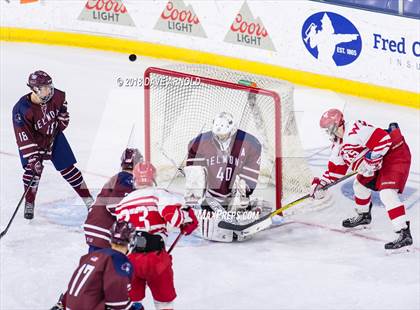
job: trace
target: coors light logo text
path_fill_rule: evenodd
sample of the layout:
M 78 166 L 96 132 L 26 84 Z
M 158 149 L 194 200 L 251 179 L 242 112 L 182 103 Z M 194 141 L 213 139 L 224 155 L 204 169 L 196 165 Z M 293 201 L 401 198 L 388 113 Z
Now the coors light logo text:
M 239 12 L 236 16 L 226 36 L 224 41 L 226 42 L 243 45 L 264 49 L 276 51 L 266 29 L 263 24 L 260 18 L 254 18 L 247 3 L 248 2 L 244 2 Z
M 195 36 L 206 37 L 206 35 L 200 23 L 200 22 L 191 5 L 186 6 L 184 2 L 180 0 L 168 1 L 155 26 L 155 29 L 168 32 L 173 32 Z
M 81 20 L 92 21 L 130 26 L 134 26 L 134 22 L 129 15 L 126 8 L 121 0 L 88 0 L 85 6 L 78 19 Z

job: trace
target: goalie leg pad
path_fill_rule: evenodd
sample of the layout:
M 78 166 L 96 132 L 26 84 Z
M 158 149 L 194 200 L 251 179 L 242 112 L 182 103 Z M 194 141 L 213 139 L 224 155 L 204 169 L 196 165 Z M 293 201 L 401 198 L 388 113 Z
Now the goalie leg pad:
M 203 212 L 203 215 L 199 222 L 200 222 L 200 226 L 199 230 L 203 239 L 212 241 L 225 242 L 233 242 L 233 231 L 225 229 L 218 227 L 218 223 L 223 220 L 226 220 L 227 216 L 227 213 L 224 207 L 215 199 L 211 197 L 207 197 L 203 202 L 202 208 L 208 212 Z

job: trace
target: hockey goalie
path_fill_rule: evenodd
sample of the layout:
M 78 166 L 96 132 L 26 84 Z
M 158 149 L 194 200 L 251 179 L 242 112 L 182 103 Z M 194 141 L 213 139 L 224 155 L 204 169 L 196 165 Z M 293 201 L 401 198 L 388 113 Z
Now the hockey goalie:
M 222 242 L 242 241 L 248 238 L 243 236 L 238 232 L 217 227 L 219 222 L 229 220 L 239 223 L 250 220 L 253 215 L 257 217 L 272 211 L 268 202 L 256 199 L 250 199 L 257 185 L 260 170 L 261 152 L 261 145 L 256 137 L 238 128 L 232 115 L 226 112 L 221 112 L 215 116 L 211 130 L 200 134 L 189 143 L 186 164 L 184 170 L 186 178 L 185 202 L 192 207 L 199 213 L 200 233 L 204 239 Z

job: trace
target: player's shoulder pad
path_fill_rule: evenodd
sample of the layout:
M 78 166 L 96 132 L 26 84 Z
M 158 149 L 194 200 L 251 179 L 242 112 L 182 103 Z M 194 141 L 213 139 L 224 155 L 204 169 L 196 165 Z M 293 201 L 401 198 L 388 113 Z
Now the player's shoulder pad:
M 19 127 L 24 125 L 24 121 L 23 119 L 25 115 L 29 112 L 30 107 L 30 103 L 27 98 L 28 94 L 27 94 L 23 96 L 19 99 L 19 100 L 14 106 L 12 111 L 13 123 L 17 126 Z
M 122 171 L 118 173 L 117 178 L 117 184 L 119 184 L 125 187 L 133 188 L 134 181 L 133 174 L 130 173 L 125 171 Z
M 126 255 L 123 254 L 110 248 L 106 248 L 108 249 L 102 249 L 98 251 L 102 253 L 103 253 L 110 257 L 111 257 L 112 262 L 114 269 L 117 273 L 119 275 L 123 277 L 127 277 L 131 278 L 133 270 L 132 266 Z
M 261 144 L 257 138 L 253 135 L 249 133 L 242 130 L 238 129 L 236 135 L 236 139 L 249 143 L 249 144 L 258 149 L 261 148 Z
M 61 101 L 64 101 L 65 99 L 65 92 L 60 90 L 56 88 L 54 88 L 54 94 L 53 99 L 54 97 Z
M 208 132 L 201 133 L 196 137 L 190 141 L 190 145 L 205 142 L 203 141 L 210 140 L 212 137 L 212 132 L 210 131 L 206 131 Z

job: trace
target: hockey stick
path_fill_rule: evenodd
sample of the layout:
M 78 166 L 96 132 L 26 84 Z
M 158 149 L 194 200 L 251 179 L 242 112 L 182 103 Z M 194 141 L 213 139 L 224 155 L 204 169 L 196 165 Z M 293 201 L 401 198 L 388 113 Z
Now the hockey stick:
M 168 156 L 165 151 L 161 145 L 159 145 L 158 148 L 164 156 L 164 157 L 168 159 L 180 174 L 184 177 L 185 177 L 185 173 L 182 167 L 182 163 L 179 167 L 176 163 L 175 160 Z
M 261 226 L 256 226 L 256 231 L 262 230 L 267 227 L 271 224 L 271 217 L 275 216 L 292 207 L 311 197 L 312 195 L 308 194 L 296 200 L 260 218 L 253 222 L 247 224 L 239 225 L 225 221 L 221 221 L 218 223 L 218 227 L 225 229 L 237 231 L 242 231 L 255 225 L 261 224 Z M 323 189 L 325 190 L 355 175 L 358 172 L 353 172 L 327 185 Z
M 5 229 L 5 230 L 0 233 L 0 240 L 8 231 L 8 230 L 12 223 L 25 197 L 31 188 L 32 185 L 36 176 L 37 175 L 33 175 L 31 179 L 27 188 L 21 197 L 14 212 Z
M 14 212 L 5 229 L 5 230 L 0 233 L 0 239 L 7 233 L 20 207 L 24 199 L 32 185 L 35 179 L 36 175 L 33 175 L 31 179 L 27 188 L 21 197 Z M 50 143 L 47 153 L 52 150 L 52 147 L 54 143 L 56 137 L 59 131 L 60 130 L 57 130 L 52 137 Z M 43 158 L 43 155 L 41 155 L 41 158 Z
M 167 253 L 170 254 L 174 248 L 175 246 L 178 242 L 179 241 L 183 234 L 184 233 L 180 232 L 177 237 L 172 244 L 169 249 Z

